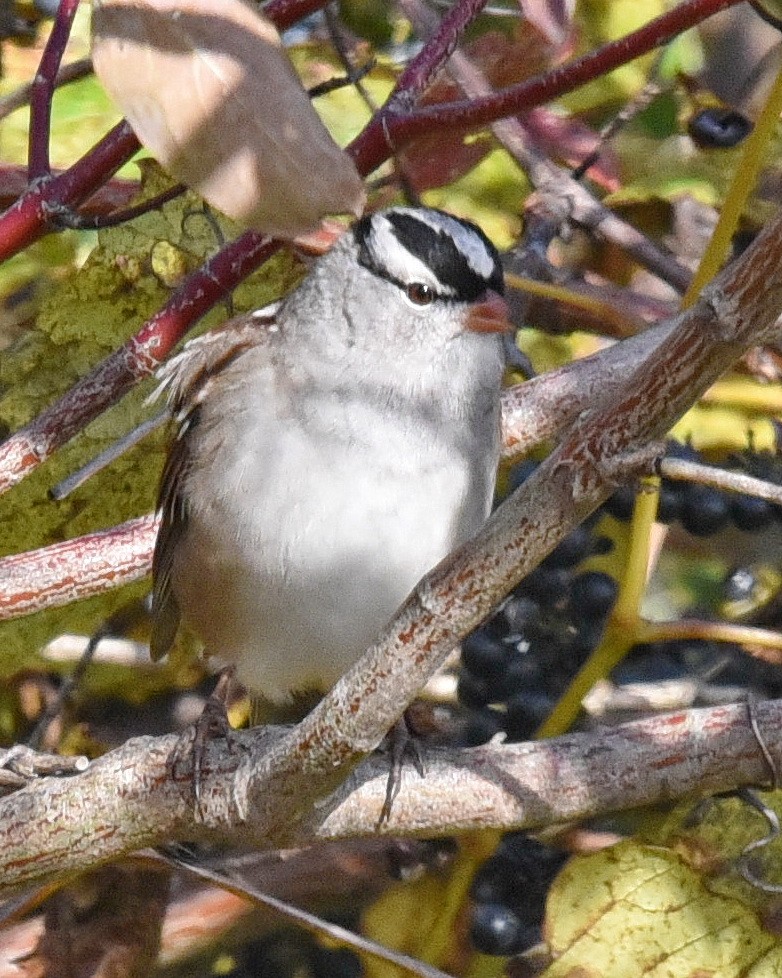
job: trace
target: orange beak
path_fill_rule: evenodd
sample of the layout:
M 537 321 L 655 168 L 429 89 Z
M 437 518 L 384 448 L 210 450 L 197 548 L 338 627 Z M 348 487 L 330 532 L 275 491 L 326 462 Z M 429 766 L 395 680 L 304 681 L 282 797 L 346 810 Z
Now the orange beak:
M 508 319 L 508 307 L 503 298 L 494 291 L 489 290 L 481 301 L 473 304 L 468 312 L 467 321 L 467 330 L 479 333 L 502 333 L 512 329 L 512 325 Z

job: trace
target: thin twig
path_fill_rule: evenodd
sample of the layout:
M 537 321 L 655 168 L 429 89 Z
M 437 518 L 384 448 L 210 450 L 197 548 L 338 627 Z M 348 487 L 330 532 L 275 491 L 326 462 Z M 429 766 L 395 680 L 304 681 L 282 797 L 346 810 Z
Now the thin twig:
M 169 417 L 169 412 L 164 410 L 137 425 L 129 432 L 50 489 L 49 494 L 54 501 L 61 501 L 99 472 L 160 427 Z
M 567 169 L 557 165 L 537 151 L 531 143 L 522 123 L 513 117 L 491 123 L 491 129 L 497 139 L 522 168 L 530 181 L 544 199 L 543 206 L 558 218 L 549 225 L 551 234 L 558 229 L 558 223 L 573 221 L 619 244 L 638 262 L 681 291 L 685 289 L 691 277 L 689 271 L 672 256 L 658 247 L 644 235 L 603 206 Z M 448 64 L 448 72 L 471 100 L 489 97 L 495 92 L 482 71 L 463 52 L 455 51 Z M 429 10 L 421 0 L 401 0 L 402 9 L 421 33 L 432 29 L 433 23 Z
M 111 228 L 144 215 L 159 208 L 183 195 L 187 190 L 184 184 L 177 184 L 138 204 L 131 206 L 103 215 L 84 215 L 62 208 L 51 222 L 58 227 L 79 230 L 98 230 Z
M 80 0 L 60 0 L 52 29 L 31 87 L 28 164 L 30 182 L 50 176 L 49 143 L 51 128 L 51 109 L 56 80 L 78 6 Z
M 33 82 L 21 85 L 13 91 L 4 96 L 0 97 L 0 120 L 4 119 L 13 112 L 27 105 L 30 101 L 33 90 Z M 58 88 L 72 82 L 86 77 L 92 73 L 92 60 L 88 56 L 63 66 L 57 73 L 54 85 Z
M 4 558 L 0 565 L 0 620 L 27 615 L 45 608 L 60 606 L 142 578 L 150 572 L 152 551 L 159 524 L 153 513 L 112 528 L 91 533 L 74 540 L 56 544 L 37 550 Z
M 318 938 L 350 948 L 383 963 L 400 969 L 405 973 L 423 978 L 450 978 L 446 973 L 417 959 L 382 945 L 364 936 L 333 923 L 271 895 L 263 892 L 240 876 L 229 876 L 183 858 L 166 853 L 161 856 L 167 864 L 184 871 L 190 875 L 219 887 L 224 890 L 269 910 L 289 921 L 293 922 Z
M 0 445 L 0 492 L 7 490 L 20 481 L 87 424 L 141 380 L 150 376 L 191 326 L 217 303 L 223 301 L 231 289 L 275 253 L 282 245 L 254 232 L 248 232 L 230 243 L 188 278 L 174 293 L 163 308 L 147 321 L 138 333 L 96 367 L 57 401 L 42 412 L 29 425 L 13 434 Z
M 660 475 L 668 479 L 685 481 L 713 487 L 725 491 L 753 496 L 782 506 L 782 486 L 742 473 L 687 460 L 664 457 L 659 462 Z

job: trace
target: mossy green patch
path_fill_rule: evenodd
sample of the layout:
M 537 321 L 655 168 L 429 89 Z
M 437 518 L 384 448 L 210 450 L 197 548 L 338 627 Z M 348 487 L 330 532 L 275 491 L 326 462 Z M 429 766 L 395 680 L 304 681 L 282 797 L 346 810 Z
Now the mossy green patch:
M 0 425 L 13 431 L 29 421 L 138 330 L 146 319 L 162 307 L 185 277 L 237 232 L 228 222 L 210 213 L 195 195 L 186 194 L 158 210 L 99 234 L 97 246 L 82 266 L 53 287 L 44 300 L 35 328 L 18 338 L 0 357 Z M 49 499 L 48 489 L 155 411 L 145 400 L 155 387 L 151 378 L 98 418 L 53 458 L 0 499 L 0 555 L 22 552 L 115 524 L 154 509 L 158 481 L 166 450 L 166 434 L 159 430 L 59 503 Z M 0 624 L 0 674 L 7 675 L 30 663 L 42 644 L 64 630 L 88 633 L 125 598 L 120 593 Z M 246 281 L 233 297 L 232 313 L 263 306 L 285 292 L 300 274 L 300 265 L 283 253 Z M 141 164 L 143 200 L 170 186 L 169 178 L 150 160 Z M 228 317 L 224 305 L 200 321 L 200 331 Z

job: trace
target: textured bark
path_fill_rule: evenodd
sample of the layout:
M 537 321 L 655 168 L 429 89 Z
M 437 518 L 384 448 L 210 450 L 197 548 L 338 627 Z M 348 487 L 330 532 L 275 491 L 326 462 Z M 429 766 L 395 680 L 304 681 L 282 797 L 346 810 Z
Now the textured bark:
M 367 760 L 324 805 L 307 804 L 298 826 L 283 825 L 276 808 L 289 809 L 286 797 L 260 808 L 238 806 L 249 766 L 262 778 L 270 746 L 280 737 L 279 729 L 260 729 L 236 735 L 233 749 L 220 740 L 209 744 L 202 772 L 200 815 L 193 804 L 190 766 L 182 762 L 177 737 L 137 738 L 96 760 L 83 775 L 41 779 L 0 801 L 0 877 L 7 888 L 89 868 L 134 851 L 176 838 L 209 841 L 225 838 L 267 847 L 374 834 L 436 836 L 473 828 L 536 828 L 640 806 L 708 795 L 744 785 L 767 784 L 772 773 L 753 729 L 753 719 L 778 770 L 782 765 L 782 700 L 755 705 L 752 718 L 746 704 L 680 712 L 587 734 L 576 734 L 537 743 L 426 752 L 426 777 L 407 766 L 390 821 L 379 829 L 377 823 L 385 795 L 389 761 L 383 755 Z

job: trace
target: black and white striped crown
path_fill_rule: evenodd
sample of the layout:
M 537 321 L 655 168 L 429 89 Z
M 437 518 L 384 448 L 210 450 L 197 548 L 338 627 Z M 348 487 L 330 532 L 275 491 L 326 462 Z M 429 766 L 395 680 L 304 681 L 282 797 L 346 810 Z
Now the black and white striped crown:
M 497 250 L 483 232 L 474 224 L 436 209 L 396 207 L 364 217 L 354 225 L 353 233 L 359 247 L 359 263 L 376 274 L 403 287 L 418 283 L 428 286 L 441 298 L 470 302 L 476 300 L 489 289 L 502 294 L 504 289 L 502 268 Z

